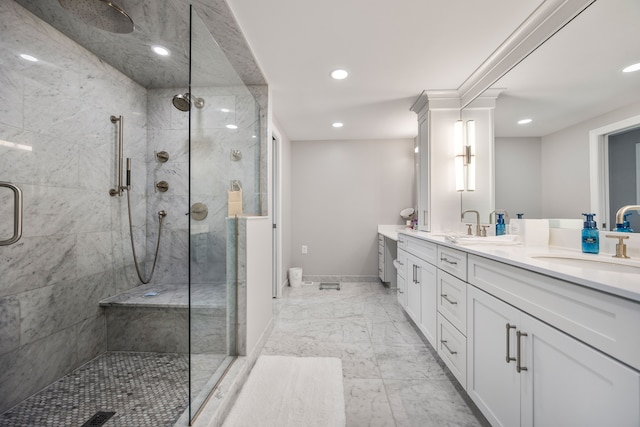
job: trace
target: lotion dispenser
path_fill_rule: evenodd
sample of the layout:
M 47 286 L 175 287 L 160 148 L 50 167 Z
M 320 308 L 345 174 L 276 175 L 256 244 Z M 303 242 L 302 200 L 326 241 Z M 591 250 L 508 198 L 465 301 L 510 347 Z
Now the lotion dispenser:
M 584 227 L 582 231 L 582 252 L 586 253 L 599 254 L 599 232 L 597 228 L 597 225 L 593 218 L 595 214 L 582 213 L 585 217 Z
M 504 218 L 504 214 L 502 213 L 496 213 L 497 217 L 496 224 L 496 236 L 504 235 L 506 230 Z
M 616 224 L 616 227 L 614 231 L 619 232 L 626 232 L 633 233 L 633 229 L 630 228 L 630 224 L 628 220 L 627 221 L 627 216 L 631 215 L 631 212 L 626 212 L 623 217 L 624 219 L 622 224 Z

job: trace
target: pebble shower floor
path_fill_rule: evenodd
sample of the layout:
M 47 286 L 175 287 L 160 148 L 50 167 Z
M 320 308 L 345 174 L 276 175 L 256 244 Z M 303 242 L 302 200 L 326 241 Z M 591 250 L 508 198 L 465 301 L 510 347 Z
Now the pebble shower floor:
M 188 355 L 167 353 L 129 353 L 112 352 L 104 354 L 82 366 L 6 412 L 0 415 L 0 427 L 81 426 L 98 411 L 115 412 L 114 416 L 105 423 L 105 427 L 146 427 L 173 426 L 187 406 L 188 400 Z

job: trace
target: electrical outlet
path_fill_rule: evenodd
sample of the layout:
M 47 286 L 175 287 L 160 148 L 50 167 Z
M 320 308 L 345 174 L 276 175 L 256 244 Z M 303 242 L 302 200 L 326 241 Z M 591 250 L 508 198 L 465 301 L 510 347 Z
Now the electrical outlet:
M 308 249 L 307 245 L 302 245 L 302 251 L 301 249 L 302 254 L 306 254 L 308 253 Z

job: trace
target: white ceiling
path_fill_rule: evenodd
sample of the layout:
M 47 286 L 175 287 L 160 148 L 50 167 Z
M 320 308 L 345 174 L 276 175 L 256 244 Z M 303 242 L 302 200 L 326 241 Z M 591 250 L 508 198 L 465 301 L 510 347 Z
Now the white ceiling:
M 457 0 L 325 0 L 312 2 L 297 0 L 227 0 L 270 86 L 274 116 L 282 131 L 292 140 L 412 138 L 417 134 L 416 115 L 408 110 L 423 90 L 457 89 L 464 81 L 540 4 L 541 0 L 487 0 L 479 1 Z M 328 74 L 335 68 L 346 68 L 351 76 L 342 82 L 331 79 Z M 344 128 L 334 129 L 330 124 L 336 121 L 344 122 Z

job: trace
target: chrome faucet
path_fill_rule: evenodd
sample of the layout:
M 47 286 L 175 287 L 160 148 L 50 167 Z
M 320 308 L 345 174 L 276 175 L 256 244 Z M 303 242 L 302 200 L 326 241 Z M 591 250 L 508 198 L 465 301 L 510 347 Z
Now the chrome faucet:
M 476 210 L 466 210 L 461 213 L 461 220 L 463 220 L 466 213 L 475 213 L 476 215 L 476 236 L 481 236 L 480 225 L 480 215 L 478 211 Z
M 640 211 L 640 205 L 628 205 L 622 207 L 617 211 L 616 216 L 616 226 L 617 228 L 618 224 L 623 224 L 625 214 L 629 211 L 634 211 L 632 210 Z
M 493 215 L 497 213 L 503 213 L 505 217 L 505 219 L 509 219 L 508 211 L 500 209 L 497 209 L 489 213 L 489 224 L 491 224 L 493 223 L 492 218 Z

